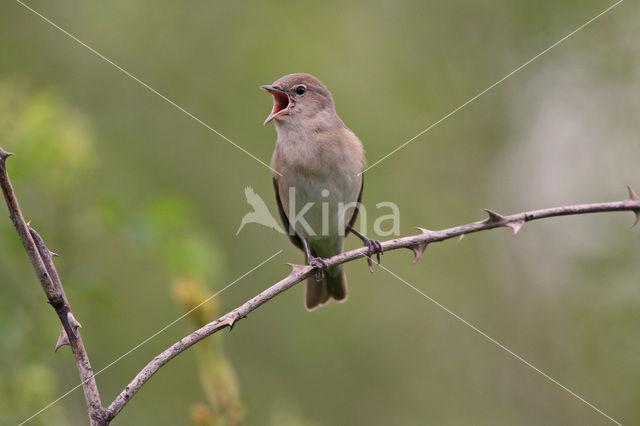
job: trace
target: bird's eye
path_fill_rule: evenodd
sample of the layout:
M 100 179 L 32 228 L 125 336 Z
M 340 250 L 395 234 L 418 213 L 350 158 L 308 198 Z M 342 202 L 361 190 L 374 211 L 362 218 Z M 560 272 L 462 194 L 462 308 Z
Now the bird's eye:
M 298 95 L 303 95 L 306 91 L 306 90 L 305 86 L 301 85 L 300 85 L 295 88 L 295 93 Z

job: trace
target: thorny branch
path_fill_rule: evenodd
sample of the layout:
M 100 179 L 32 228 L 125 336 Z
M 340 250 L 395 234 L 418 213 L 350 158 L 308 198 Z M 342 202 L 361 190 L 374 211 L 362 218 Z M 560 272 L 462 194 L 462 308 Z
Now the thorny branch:
M 24 220 L 6 172 L 5 161 L 10 154 L 0 149 L 0 183 L 14 224 L 50 303 L 56 310 L 64 328 L 58 344 L 70 344 L 81 376 L 92 424 L 107 425 L 116 417 L 135 394 L 161 367 L 196 343 L 226 327 L 232 328 L 236 322 L 281 293 L 315 273 L 314 267 L 290 264 L 292 271 L 288 276 L 230 312 L 184 337 L 150 361 L 123 390 L 106 409 L 101 406 L 100 399 L 88 358 L 78 331 L 79 324 L 74 318 L 51 258 L 52 254 L 46 247 L 40 237 Z M 526 222 L 550 217 L 614 211 L 633 211 L 636 217 L 634 225 L 640 221 L 640 197 L 628 186 L 629 198 L 623 201 L 564 206 L 519 213 L 505 216 L 487 209 L 488 219 L 437 231 L 419 228 L 420 234 L 390 240 L 380 243 L 385 252 L 403 248 L 411 249 L 415 253 L 414 264 L 429 244 L 476 232 L 501 227 L 510 227 L 516 234 Z M 328 267 L 369 256 L 369 248 L 363 247 L 325 259 Z
M 6 160 L 11 154 L 0 148 L 0 184 L 10 215 L 11 219 L 43 288 L 49 303 L 55 310 L 62 324 L 62 329 L 56 345 L 56 351 L 61 345 L 68 344 L 71 348 L 82 383 L 89 414 L 90 424 L 98 426 L 106 424 L 106 414 L 102 406 L 98 389 L 85 347 L 78 329 L 81 325 L 74 316 L 65 294 L 59 277 L 52 260 L 52 253 L 45 245 L 41 237 L 26 223 L 21 211 L 6 170 Z
M 629 199 L 623 201 L 566 206 L 532 211 L 505 216 L 487 209 L 488 219 L 438 231 L 433 231 L 418 227 L 421 233 L 417 235 L 399 238 L 387 241 L 381 243 L 384 252 L 405 248 L 411 249 L 415 253 L 414 264 L 419 259 L 428 244 L 449 239 L 466 234 L 501 227 L 510 227 L 516 234 L 526 222 L 549 217 L 613 211 L 633 211 L 636 216 L 634 225 L 640 221 L 640 199 L 629 186 Z M 140 371 L 108 408 L 110 416 L 116 416 L 132 397 L 150 378 L 155 372 L 172 359 L 196 343 L 226 327 L 232 328 L 236 322 L 265 303 L 313 274 L 315 269 L 310 266 L 290 264 L 292 271 L 288 276 L 230 312 L 186 336 L 158 355 Z M 364 247 L 336 255 L 325 260 L 329 267 L 369 256 L 368 248 Z

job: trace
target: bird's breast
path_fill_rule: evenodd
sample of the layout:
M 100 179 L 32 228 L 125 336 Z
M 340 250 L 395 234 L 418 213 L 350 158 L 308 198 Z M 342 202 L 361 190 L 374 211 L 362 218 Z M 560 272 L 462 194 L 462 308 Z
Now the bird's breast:
M 362 169 L 362 150 L 359 140 L 355 139 L 358 144 L 354 146 L 348 141 L 318 137 L 299 138 L 283 137 L 279 134 L 274 157 L 273 166 L 283 176 L 277 176 L 278 189 L 285 213 L 291 222 L 296 215 L 304 213 L 302 217 L 313 229 L 315 234 L 341 235 L 352 214 L 361 188 L 362 177 L 357 175 Z M 302 236 L 311 236 L 302 224 L 295 224 L 296 233 Z

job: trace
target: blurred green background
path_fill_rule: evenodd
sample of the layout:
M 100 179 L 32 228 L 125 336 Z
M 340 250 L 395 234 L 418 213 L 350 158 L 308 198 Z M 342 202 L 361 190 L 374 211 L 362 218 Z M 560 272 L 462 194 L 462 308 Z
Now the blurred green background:
M 280 249 L 284 252 L 224 292 L 204 313 L 184 319 L 98 376 L 103 403 L 108 404 L 146 362 L 201 322 L 238 305 L 289 273 L 285 262 L 302 262 L 303 257 L 281 233 L 253 224 L 234 235 L 248 207 L 243 188 L 251 185 L 276 213 L 270 171 L 15 2 L 0 5 L 0 146 L 16 154 L 8 165 L 24 213 L 59 257 L 56 263 L 96 372 L 181 314 L 196 298 L 217 291 Z M 611 5 L 609 1 L 336 1 L 314 2 L 203 1 L 189 2 L 151 1 L 78 2 L 37 0 L 28 4 L 267 163 L 276 138 L 273 127 L 260 125 L 271 108 L 271 99 L 257 87 L 290 72 L 310 72 L 332 90 L 340 116 L 364 143 L 370 164 Z M 369 275 L 364 260 L 347 264 L 350 300 L 307 313 L 303 306 L 303 285 L 297 286 L 251 314 L 234 329 L 182 355 L 161 370 L 127 406 L 113 424 L 214 424 L 222 400 L 217 385 L 229 391 L 232 412 L 250 425 L 404 425 L 439 424 L 527 425 L 608 424 L 606 419 L 382 270 Z M 483 218 L 482 207 L 508 213 L 556 205 L 624 199 L 626 183 L 640 189 L 640 52 L 639 5 L 625 2 L 370 171 L 364 201 L 372 218 L 380 201 L 393 201 L 401 208 L 401 233 L 412 234 L 415 226 L 439 229 Z M 640 239 L 629 212 L 544 220 L 526 225 L 515 238 L 505 228 L 431 246 L 417 265 L 408 250 L 384 254 L 384 265 L 625 425 L 640 419 L 640 287 Z M 0 224 L 0 424 L 17 424 L 79 382 L 68 348 L 52 354 L 59 327 L 6 214 Z M 74 425 L 86 423 L 84 397 L 79 389 L 28 423 Z M 358 239 L 350 238 L 348 248 L 360 247 Z

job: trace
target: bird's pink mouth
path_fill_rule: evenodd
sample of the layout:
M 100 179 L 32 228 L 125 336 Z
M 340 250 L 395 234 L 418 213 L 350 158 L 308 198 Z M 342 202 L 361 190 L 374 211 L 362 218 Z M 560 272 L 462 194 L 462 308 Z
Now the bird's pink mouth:
M 267 85 L 259 87 L 269 92 L 273 97 L 274 104 L 271 112 L 264 122 L 265 125 L 271 121 L 284 115 L 288 114 L 291 102 L 289 96 L 283 91 L 275 87 Z

